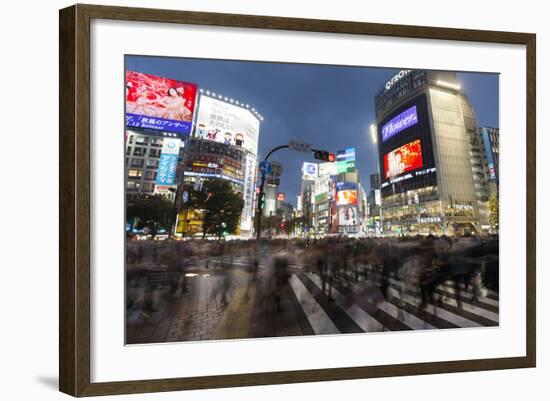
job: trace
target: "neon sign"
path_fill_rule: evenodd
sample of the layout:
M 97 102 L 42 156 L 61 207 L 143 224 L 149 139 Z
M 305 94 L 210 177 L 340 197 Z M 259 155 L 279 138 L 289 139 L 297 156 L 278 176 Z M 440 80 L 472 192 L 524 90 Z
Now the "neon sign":
M 399 114 L 382 126 L 382 141 L 385 141 L 394 135 L 418 123 L 417 109 L 415 105 Z

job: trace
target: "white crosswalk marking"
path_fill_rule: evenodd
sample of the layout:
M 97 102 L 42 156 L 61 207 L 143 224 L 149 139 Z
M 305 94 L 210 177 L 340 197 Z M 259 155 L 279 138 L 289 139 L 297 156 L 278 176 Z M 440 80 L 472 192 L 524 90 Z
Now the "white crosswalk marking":
M 476 322 L 475 322 L 436 306 L 432 303 L 429 303 L 430 308 L 429 311 L 435 310 L 435 315 L 440 318 L 447 321 L 460 327 L 482 327 L 482 325 Z M 404 301 L 416 305 L 418 302 L 418 298 L 412 296 L 404 293 L 400 293 L 399 296 Z M 397 293 L 394 289 L 390 289 L 396 293 Z
M 377 305 L 378 308 L 394 318 L 397 319 L 413 330 L 431 329 L 435 329 L 435 327 L 412 314 L 402 309 L 391 303 L 384 300 L 384 301 Z M 317 276 L 311 275 L 317 278 L 315 283 L 319 286 L 320 279 Z
M 383 301 L 376 305 L 379 310 L 385 313 L 385 317 L 374 315 L 372 310 L 368 312 L 333 287 L 332 294 L 335 304 L 358 326 L 366 332 L 377 332 L 391 328 L 385 326 L 390 324 L 390 317 L 398 320 L 412 330 L 437 329 L 445 321 L 455 326 L 462 327 L 482 327 L 488 324 L 483 322 L 491 322 L 498 326 L 499 320 L 498 309 L 492 308 L 499 308 L 498 293 L 490 291 L 497 299 L 483 297 L 477 305 L 471 302 L 473 294 L 471 287 L 467 291 L 461 285 L 462 304 L 462 311 L 452 311 L 433 303 L 428 304 L 426 311 L 435 315 L 439 320 L 432 322 L 423 320 L 423 316 L 410 309 L 408 305 L 416 308 L 420 303 L 420 291 L 416 288 L 409 288 L 409 292 L 405 293 L 399 290 L 404 287 L 401 280 L 390 278 L 389 294 L 391 298 Z M 333 334 L 340 333 L 337 324 L 325 310 L 326 306 L 318 303 L 313 295 L 297 276 L 292 275 L 290 282 L 291 287 L 315 334 Z M 445 282 L 436 289 L 440 296 L 447 293 L 441 300 L 443 304 L 456 308 L 457 302 L 453 295 L 455 293 L 454 282 Z M 351 288 L 358 289 L 354 273 L 349 271 L 345 278 L 339 275 L 335 275 L 335 280 L 345 286 L 351 285 Z M 247 256 L 237 258 L 224 258 L 224 262 L 242 268 L 251 265 Z M 304 273 L 308 279 L 312 281 L 317 288 L 322 289 L 321 278 L 315 273 Z M 289 267 L 302 270 L 308 266 L 299 260 L 290 259 Z M 259 265 L 262 269 L 271 265 L 268 260 L 262 260 Z M 219 262 L 220 258 L 215 257 L 209 260 Z
M 293 274 L 290 280 L 290 284 L 295 294 L 297 299 L 306 315 L 309 322 L 315 334 L 340 334 L 339 330 L 327 315 L 323 309 L 315 300 L 301 281 Z
M 429 324 L 421 319 L 386 301 L 384 301 L 377 307 L 393 317 L 401 321 L 405 324 L 412 329 L 416 330 L 429 329 L 435 329 L 435 327 Z
M 491 298 L 485 297 L 486 298 L 481 298 L 480 301 L 488 305 L 494 306 L 495 307 L 499 307 L 499 301 Z M 452 287 L 446 284 L 440 287 L 440 288 L 447 292 L 454 294 L 456 289 Z M 464 288 L 461 288 L 461 293 L 465 293 L 469 295 L 470 299 L 473 295 L 473 291 L 472 293 L 471 287 L 469 290 L 464 290 Z M 490 292 L 488 289 L 488 293 Z
M 361 308 L 354 304 L 350 305 L 349 301 L 340 292 L 333 288 L 332 291 L 332 296 L 336 304 L 348 314 L 357 325 L 366 332 L 378 332 L 384 329 L 381 323 L 380 323 Z M 316 275 L 308 272 L 308 277 L 314 282 L 319 289 L 322 289 L 322 284 L 321 279 Z
M 384 301 L 376 306 L 382 311 L 394 318 L 399 320 L 413 330 L 432 329 L 438 329 L 436 327 L 417 316 L 408 312 L 399 306 L 399 299 L 416 308 L 420 303 L 420 297 L 401 292 L 391 286 L 388 290 L 390 295 L 395 301 L 390 302 Z M 357 325 L 367 332 L 378 331 L 385 329 L 382 324 L 357 305 L 350 303 L 349 299 L 333 287 L 332 295 L 335 302 Z M 429 302 L 427 311 L 433 313 L 440 319 L 459 327 L 483 327 L 484 325 L 453 312 L 447 310 Z M 478 306 L 463 303 L 463 310 L 472 314 L 486 319 L 498 324 L 498 314 Z M 319 288 L 322 288 L 322 283 L 320 278 L 317 274 L 311 273 L 306 273 L 307 277 Z M 399 288 L 402 288 L 403 282 L 391 278 L 389 282 Z M 316 307 L 309 305 L 308 308 L 313 309 L 322 309 L 311 295 L 308 302 L 313 302 L 318 306 Z M 450 305 L 456 305 L 455 300 L 448 299 L 443 302 Z M 299 285 L 299 291 L 308 291 L 304 285 Z M 293 276 L 294 279 L 301 283 L 299 279 Z M 329 318 L 325 313 L 325 318 Z
M 497 325 L 499 321 L 499 316 L 495 313 L 468 303 L 462 302 L 462 307 L 464 311 L 472 313 L 485 318 L 492 321 Z M 451 299 L 447 297 L 443 297 L 442 302 L 451 306 L 457 307 L 457 301 L 453 298 Z M 403 282 L 399 280 L 394 279 L 390 279 L 390 283 L 391 283 L 399 287 L 403 286 Z

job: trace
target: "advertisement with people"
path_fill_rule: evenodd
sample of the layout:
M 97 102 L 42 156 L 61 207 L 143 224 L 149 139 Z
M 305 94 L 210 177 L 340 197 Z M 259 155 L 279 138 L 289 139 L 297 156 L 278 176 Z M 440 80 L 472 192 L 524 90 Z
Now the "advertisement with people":
M 193 118 L 197 88 L 196 84 L 156 76 L 134 71 L 126 71 L 126 127 L 137 127 L 189 135 Z
M 196 137 L 243 148 L 257 156 L 258 148 L 258 140 L 260 125 L 260 120 L 248 109 L 220 100 L 205 95 L 201 95 L 199 105 L 197 123 L 197 127 L 195 133 Z
M 384 155 L 384 175 L 385 179 L 391 178 L 406 172 L 421 168 L 423 164 L 422 157 L 421 141 L 418 139 L 402 146 Z
M 343 206 L 338 208 L 338 222 L 340 226 L 354 226 L 359 224 L 358 211 L 356 206 Z

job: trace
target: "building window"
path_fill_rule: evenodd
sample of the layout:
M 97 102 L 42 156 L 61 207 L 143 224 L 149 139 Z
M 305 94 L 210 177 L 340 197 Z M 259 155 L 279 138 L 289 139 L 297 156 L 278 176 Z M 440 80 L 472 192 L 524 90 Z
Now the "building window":
M 135 147 L 133 153 L 134 156 L 145 156 L 146 148 L 140 147 Z
M 148 142 L 148 138 L 143 136 L 136 136 L 135 144 L 136 143 L 138 145 L 146 145 Z
M 144 161 L 145 160 L 141 159 L 132 158 L 131 165 L 131 167 L 136 167 L 140 168 L 143 167 L 144 163 Z
M 142 176 L 142 171 L 137 169 L 132 169 L 128 170 L 128 177 L 133 178 L 138 178 Z
M 152 192 L 154 189 L 154 184 L 152 183 L 144 183 L 141 188 L 142 192 Z
M 147 170 L 149 171 L 145 171 L 144 179 L 145 178 L 147 180 L 155 180 L 156 178 L 157 172 L 152 170 Z
M 147 168 L 157 168 L 159 163 L 159 160 L 153 159 L 148 159 L 147 162 Z
M 163 139 L 161 138 L 152 138 L 151 141 L 151 146 L 156 147 L 162 147 L 163 143 Z
M 159 149 L 149 149 L 149 157 L 154 157 L 156 158 L 160 157 L 161 150 Z
M 127 183 L 127 190 L 130 191 L 138 191 L 140 187 L 140 183 L 139 182 L 129 181 Z

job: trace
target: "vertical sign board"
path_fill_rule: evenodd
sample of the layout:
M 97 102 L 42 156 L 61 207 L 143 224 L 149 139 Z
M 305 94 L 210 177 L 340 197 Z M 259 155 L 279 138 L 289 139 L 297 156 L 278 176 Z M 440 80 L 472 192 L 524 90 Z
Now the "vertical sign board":
M 240 225 L 241 231 L 252 231 L 252 221 L 254 205 L 255 187 L 255 183 L 256 179 L 255 175 L 256 171 L 256 157 L 250 153 L 247 152 L 245 164 L 245 177 L 243 195 L 243 209 L 241 215 L 241 221 Z
M 175 182 L 176 170 L 179 154 L 179 150 L 181 145 L 181 140 L 177 138 L 164 138 L 157 172 L 156 185 L 174 185 Z
M 497 176 L 495 166 L 495 160 L 491 146 L 491 142 L 489 137 L 489 133 L 486 127 L 482 127 L 482 133 L 485 150 L 486 155 L 488 164 L 489 173 L 489 177 L 491 181 L 497 181 Z

